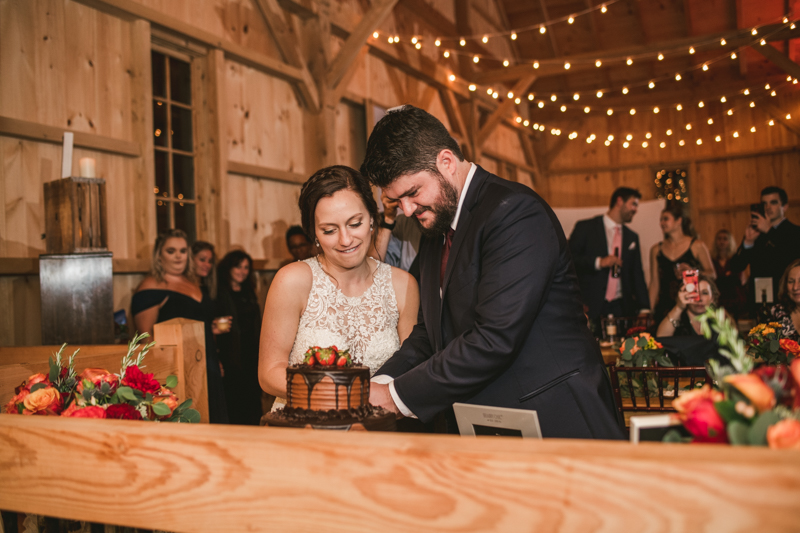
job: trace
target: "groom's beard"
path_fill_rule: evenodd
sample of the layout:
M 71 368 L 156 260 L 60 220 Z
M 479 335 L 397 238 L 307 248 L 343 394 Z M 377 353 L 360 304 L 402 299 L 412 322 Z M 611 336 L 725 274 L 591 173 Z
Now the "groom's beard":
M 419 207 L 414 214 L 414 219 L 420 228 L 422 234 L 427 237 L 439 237 L 447 233 L 454 218 L 457 210 L 459 197 L 456 188 L 439 173 L 437 176 L 440 187 L 440 193 L 439 197 L 434 204 L 429 207 Z M 424 227 L 416 216 L 425 212 L 429 211 L 433 213 L 434 217 L 430 227 Z

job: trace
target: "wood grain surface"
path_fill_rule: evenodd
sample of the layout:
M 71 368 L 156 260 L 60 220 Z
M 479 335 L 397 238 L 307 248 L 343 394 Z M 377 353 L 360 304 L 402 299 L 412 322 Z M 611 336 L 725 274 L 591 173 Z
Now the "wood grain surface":
M 109 420 L 63 419 L 0 415 L 0 509 L 179 532 L 230 531 L 621 531 L 796 531 L 800 512 L 800 452 L 703 445 L 642 444 L 556 440 L 530 441 L 491 437 L 472 439 L 449 436 L 334 432 L 231 426 L 160 424 Z

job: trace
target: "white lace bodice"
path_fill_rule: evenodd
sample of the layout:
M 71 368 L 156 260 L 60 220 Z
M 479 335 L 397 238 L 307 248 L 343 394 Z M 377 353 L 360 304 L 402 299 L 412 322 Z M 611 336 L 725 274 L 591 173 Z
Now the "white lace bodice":
M 336 286 L 333 281 L 322 269 L 316 257 L 304 261 L 312 269 L 313 281 L 306 307 L 300 319 L 296 336 L 289 358 L 289 365 L 301 363 L 307 349 L 312 346 L 327 347 L 333 345 L 340 349 L 348 348 L 354 359 L 369 367 L 372 374 L 399 349 L 400 343 L 397 329 L 399 314 L 389 265 L 379 262 L 371 285 L 364 294 L 358 297 L 346 297 Z

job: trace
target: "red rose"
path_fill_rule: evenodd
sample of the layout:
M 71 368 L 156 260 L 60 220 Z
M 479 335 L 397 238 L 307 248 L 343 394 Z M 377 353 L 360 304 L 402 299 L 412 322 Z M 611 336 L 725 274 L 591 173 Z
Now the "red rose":
M 125 378 L 122 380 L 122 384 L 138 390 L 144 393 L 149 393 L 156 394 L 160 391 L 161 387 L 160 383 L 153 378 L 154 374 L 150 373 L 145 374 L 135 364 L 127 367 L 125 374 Z
M 798 393 L 798 385 L 786 365 L 781 365 L 772 366 L 763 366 L 756 369 L 751 373 L 758 376 L 769 386 L 777 391 L 777 402 L 792 408 Z
M 695 409 L 686 415 L 684 422 L 684 427 L 695 437 L 694 442 L 717 443 L 727 443 L 728 439 L 724 420 L 720 416 L 714 406 L 714 402 L 707 400 L 701 400 L 695 405 Z
M 75 418 L 96 418 L 94 419 L 106 418 L 106 411 L 102 407 L 98 406 L 89 406 L 84 408 L 77 408 L 71 412 L 72 413 L 67 416 Z
M 141 420 L 142 418 L 141 414 L 131 405 L 126 403 L 120 404 L 110 404 L 106 409 L 105 418 L 114 419 L 137 420 Z

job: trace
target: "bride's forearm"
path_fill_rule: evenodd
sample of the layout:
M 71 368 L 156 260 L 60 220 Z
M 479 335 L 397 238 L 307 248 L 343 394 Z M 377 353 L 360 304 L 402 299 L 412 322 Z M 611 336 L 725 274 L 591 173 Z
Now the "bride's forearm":
M 259 380 L 261 387 L 266 393 L 278 397 L 285 397 L 286 393 L 286 367 L 280 368 L 274 367 L 268 369 L 265 371 L 260 373 Z

